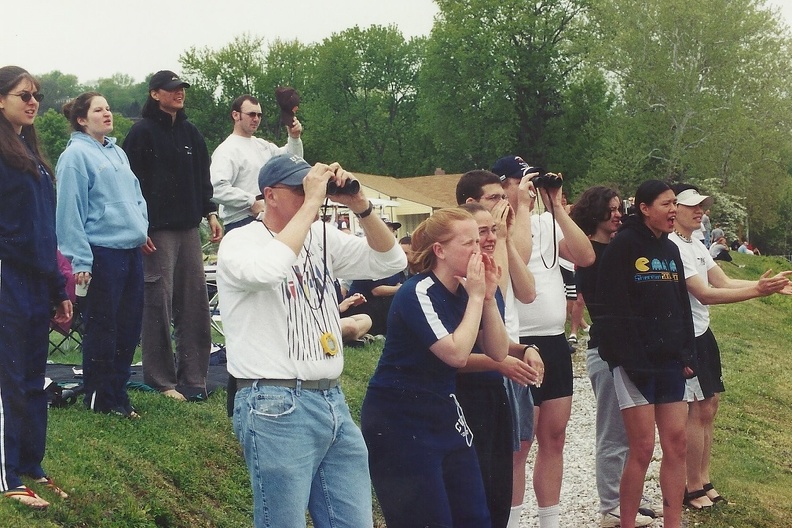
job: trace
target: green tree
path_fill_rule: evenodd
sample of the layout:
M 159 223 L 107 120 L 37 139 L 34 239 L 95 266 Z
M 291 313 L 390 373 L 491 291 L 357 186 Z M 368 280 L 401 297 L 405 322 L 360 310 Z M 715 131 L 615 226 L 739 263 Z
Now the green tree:
M 36 118 L 35 125 L 36 131 L 43 149 L 48 159 L 54 166 L 58 158 L 65 148 L 70 136 L 71 130 L 68 120 L 59 112 L 51 108 Z
M 421 119 L 437 150 L 438 164 L 451 171 L 467 170 L 473 167 L 487 167 L 498 157 L 507 153 L 521 154 L 533 164 L 545 166 L 552 159 L 555 170 L 566 171 L 565 163 L 570 157 L 564 153 L 563 136 L 570 137 L 560 124 L 554 127 L 552 123 L 562 117 L 565 105 L 565 93 L 579 73 L 589 35 L 586 16 L 587 0 L 544 0 L 528 3 L 518 0 L 437 0 L 440 11 L 432 31 L 421 76 Z M 581 115 L 576 120 L 579 124 L 589 120 Z M 554 132 L 564 132 L 557 138 L 553 137 Z M 579 78 L 580 87 L 587 85 Z
M 310 157 L 323 160 L 336 160 L 353 171 L 395 175 L 411 175 L 428 172 L 430 160 L 426 156 L 427 141 L 423 141 L 417 128 L 417 76 L 425 40 L 418 37 L 407 41 L 396 27 L 372 26 L 366 29 L 355 27 L 334 35 L 316 46 L 303 97 L 305 119 L 310 125 Z
M 211 152 L 229 133 L 231 128 L 230 113 L 230 105 L 234 98 L 243 94 L 256 95 L 256 87 L 262 80 L 264 69 L 263 39 L 244 34 L 237 37 L 229 44 L 217 50 L 206 47 L 199 49 L 193 47 L 184 52 L 179 59 L 186 79 L 191 83 L 185 103 L 190 120 L 196 125 L 205 137 Z
M 286 141 L 285 127 L 280 124 L 280 110 L 275 99 L 275 90 L 279 87 L 293 87 L 303 99 L 308 95 L 307 84 L 308 72 L 313 62 L 313 54 L 314 46 L 307 46 L 295 40 L 291 41 L 274 40 L 269 46 L 266 54 L 264 75 L 258 81 L 255 87 L 256 93 L 261 104 L 263 115 L 262 122 L 259 128 L 259 135 L 280 144 Z M 304 139 L 308 152 L 312 149 L 313 138 L 310 132 Z M 311 127 L 307 117 L 301 112 L 297 117 L 305 127 Z
M 119 73 L 115 73 L 112 77 L 98 80 L 92 88 L 104 95 L 114 112 L 119 113 L 128 117 L 138 117 L 148 93 L 147 82 L 135 83 L 131 76 Z
M 39 111 L 43 114 L 52 109 L 60 113 L 63 104 L 85 91 L 84 87 L 79 83 L 77 76 L 69 74 L 65 74 L 56 70 L 49 73 L 42 74 L 37 77 L 41 85 L 40 91 L 45 96 L 40 105 Z
M 113 131 L 110 135 L 117 139 L 117 144 L 120 146 L 123 142 L 131 127 L 133 123 L 132 120 L 118 113 L 114 113 L 114 127 Z
M 609 169 L 621 169 L 631 181 L 655 177 L 672 181 L 696 182 L 715 177 L 719 188 L 732 195 L 744 197 L 752 231 L 767 229 L 779 220 L 779 188 L 784 188 L 789 178 L 789 130 L 792 123 L 792 107 L 790 99 L 789 37 L 776 18 L 753 0 L 704 0 L 692 3 L 681 0 L 615 0 L 600 3 L 593 16 L 602 32 L 599 61 L 613 80 L 620 107 L 615 113 L 603 150 L 598 151 L 591 177 L 604 178 Z

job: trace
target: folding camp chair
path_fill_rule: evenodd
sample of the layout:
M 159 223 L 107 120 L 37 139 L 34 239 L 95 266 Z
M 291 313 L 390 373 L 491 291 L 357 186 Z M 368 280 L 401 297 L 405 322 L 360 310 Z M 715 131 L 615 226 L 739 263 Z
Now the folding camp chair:
M 63 354 L 77 350 L 81 352 L 82 337 L 84 326 L 78 302 L 73 304 L 73 315 L 72 320 L 64 325 L 59 324 L 52 319 L 50 322 L 50 333 L 49 337 L 50 347 L 50 355 L 59 352 Z
M 78 304 L 78 299 L 75 294 L 75 280 L 70 261 L 57 250 L 57 257 L 58 267 L 60 272 L 64 278 L 65 284 L 65 289 L 68 299 L 72 301 L 73 307 L 73 315 L 71 321 L 65 324 L 59 324 L 53 319 L 50 320 L 50 330 L 49 339 L 51 347 L 50 351 L 50 355 L 59 352 L 65 355 L 68 351 L 77 350 L 81 352 L 82 337 L 84 326 Z

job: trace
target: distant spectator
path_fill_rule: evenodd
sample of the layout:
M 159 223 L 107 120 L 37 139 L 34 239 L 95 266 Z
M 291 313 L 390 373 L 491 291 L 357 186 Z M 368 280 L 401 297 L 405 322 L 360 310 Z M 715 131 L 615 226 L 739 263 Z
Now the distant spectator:
M 387 317 L 393 297 L 405 280 L 403 271 L 388 277 L 376 280 L 353 280 L 346 296 L 361 295 L 366 299 L 365 303 L 355 305 L 349 308 L 348 315 L 367 314 L 372 320 L 371 333 L 377 335 L 385 335 L 387 327 Z
M 342 300 L 339 304 L 339 311 L 341 315 L 341 324 L 342 340 L 345 345 L 354 347 L 365 344 L 364 336 L 371 338 L 371 336 L 367 334 L 372 325 L 371 317 L 366 314 L 345 315 L 350 307 L 366 303 L 366 298 L 361 294 L 354 294 Z
M 398 236 L 398 231 L 401 227 L 403 225 L 399 222 L 396 222 L 388 220 L 385 218 L 383 218 L 387 226 L 392 232 L 396 238 L 400 238 Z
M 710 246 L 709 250 L 710 254 L 714 260 L 731 261 L 733 260 L 729 252 L 729 248 L 726 241 L 725 237 L 720 237 Z
M 725 234 L 723 229 L 718 225 L 716 225 L 716 227 L 712 229 L 711 235 L 710 238 L 711 243 L 713 243 L 717 242 L 720 238 L 725 237 Z
M 706 247 L 709 247 L 711 243 L 711 234 L 712 228 L 710 218 L 710 210 L 706 209 L 702 217 L 701 222 L 701 228 L 704 234 L 704 243 Z
M 737 251 L 742 254 L 746 254 L 753 255 L 755 254 L 755 251 L 751 249 L 748 243 L 748 241 L 743 241 L 741 245 L 738 247 Z

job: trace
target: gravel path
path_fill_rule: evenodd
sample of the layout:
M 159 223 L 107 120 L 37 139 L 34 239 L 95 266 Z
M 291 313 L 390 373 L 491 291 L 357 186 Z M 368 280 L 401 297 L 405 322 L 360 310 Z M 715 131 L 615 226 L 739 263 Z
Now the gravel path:
M 585 340 L 581 340 L 573 357 L 574 381 L 574 390 L 571 420 L 568 424 L 564 456 L 565 463 L 560 504 L 561 508 L 560 527 L 598 528 L 600 517 L 598 510 L 599 502 L 596 491 L 594 446 L 595 432 L 595 400 L 585 366 Z M 535 497 L 532 486 L 532 470 L 536 449 L 534 445 L 528 461 L 525 508 L 521 517 L 520 528 L 538 528 Z M 643 494 L 660 502 L 661 495 L 658 482 L 660 453 L 659 442 L 656 442 L 655 455 L 650 465 Z M 663 528 L 662 518 L 652 524 L 652 528 Z

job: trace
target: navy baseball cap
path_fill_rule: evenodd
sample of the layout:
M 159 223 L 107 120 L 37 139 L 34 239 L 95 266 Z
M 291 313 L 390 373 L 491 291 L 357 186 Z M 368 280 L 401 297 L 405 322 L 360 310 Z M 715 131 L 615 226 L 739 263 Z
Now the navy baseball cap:
M 260 170 L 258 181 L 260 191 L 266 187 L 272 187 L 278 184 L 295 187 L 302 185 L 304 178 L 312 167 L 303 159 L 299 156 L 291 154 L 281 154 L 271 158 Z
M 513 155 L 509 155 L 498 159 L 492 167 L 491 171 L 497 175 L 502 182 L 507 178 L 511 178 L 520 179 L 527 174 L 526 170 L 531 166 L 520 157 Z

